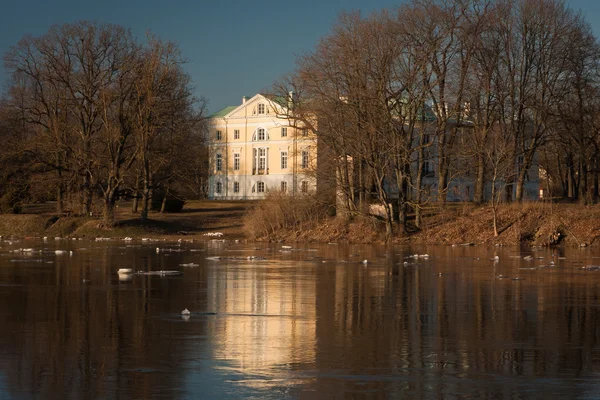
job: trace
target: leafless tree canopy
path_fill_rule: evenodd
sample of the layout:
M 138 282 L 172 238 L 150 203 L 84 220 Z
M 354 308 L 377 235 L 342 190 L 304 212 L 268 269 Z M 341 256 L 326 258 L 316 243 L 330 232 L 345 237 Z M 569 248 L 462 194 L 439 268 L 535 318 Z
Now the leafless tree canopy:
M 192 151 L 202 146 L 204 102 L 193 97 L 190 78 L 182 69 L 183 59 L 176 45 L 149 35 L 144 43 L 136 40 L 127 29 L 120 26 L 84 21 L 52 27 L 45 35 L 38 37 L 26 36 L 4 56 L 5 65 L 11 76 L 2 109 L 5 121 L 11 121 L 20 139 L 19 154 L 27 159 L 27 166 L 32 176 L 31 183 L 37 196 L 56 200 L 58 213 L 69 210 L 87 215 L 95 211 L 96 200 L 101 200 L 104 222 L 108 227 L 114 223 L 114 209 L 117 198 L 125 193 L 142 196 L 142 216 L 147 217 L 149 196 L 154 189 L 161 188 L 167 192 L 182 182 L 181 176 L 196 158 Z
M 283 96 L 293 92 L 289 118 L 310 122 L 320 141 L 333 151 L 338 191 L 338 208 L 351 212 L 364 212 L 368 201 L 377 201 L 385 208 L 388 233 L 392 233 L 396 220 L 405 231 L 408 210 L 415 210 L 417 228 L 421 219 L 421 208 L 428 201 L 445 202 L 452 179 L 469 174 L 474 182 L 473 201 L 483 202 L 485 189 L 491 185 L 493 198 L 522 201 L 529 170 L 538 163 L 545 170 L 546 188 L 562 187 L 566 196 L 587 202 L 598 198 L 598 144 L 598 76 L 599 46 L 586 21 L 560 0 L 414 0 L 393 10 L 384 10 L 365 17 L 358 13 L 342 14 L 328 36 L 323 38 L 314 50 L 298 59 L 296 71 L 274 85 L 273 95 Z M 435 196 L 422 185 L 427 174 L 435 175 Z

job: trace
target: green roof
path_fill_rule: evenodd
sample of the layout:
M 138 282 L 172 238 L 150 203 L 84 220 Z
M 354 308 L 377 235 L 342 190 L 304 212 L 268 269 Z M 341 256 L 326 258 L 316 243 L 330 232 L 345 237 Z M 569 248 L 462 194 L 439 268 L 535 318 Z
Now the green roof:
M 212 118 L 216 118 L 223 117 L 230 113 L 230 112 L 234 110 L 239 106 L 228 106 L 215 113 L 209 116 Z
M 287 98 L 283 96 L 272 96 L 274 97 L 269 97 L 269 100 L 283 107 L 288 107 L 289 103 Z

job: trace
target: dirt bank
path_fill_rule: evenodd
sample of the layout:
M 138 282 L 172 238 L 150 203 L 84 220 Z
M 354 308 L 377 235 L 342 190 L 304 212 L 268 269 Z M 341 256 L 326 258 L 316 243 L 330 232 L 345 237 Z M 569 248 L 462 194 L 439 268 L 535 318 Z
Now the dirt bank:
M 500 206 L 498 217 L 499 236 L 494 238 L 493 229 L 493 217 L 491 206 L 477 207 L 470 205 L 449 205 L 443 208 L 431 208 L 421 230 L 412 232 L 406 236 L 396 236 L 392 242 L 397 243 L 446 244 L 510 245 L 525 244 L 544 246 L 552 245 L 581 246 L 598 245 L 600 233 L 600 206 L 587 207 L 570 204 L 555 204 L 527 203 L 529 204 Z M 381 222 L 367 218 L 356 218 L 348 223 L 331 218 L 316 226 L 307 225 L 293 232 L 279 231 L 258 239 L 269 240 L 330 242 L 365 243 L 380 243 L 385 241 L 384 227 Z
M 446 212 L 442 212 L 428 220 L 424 230 L 410 238 L 411 241 L 421 243 L 457 244 L 462 243 L 511 245 L 523 243 L 543 246 L 561 244 L 568 246 L 587 246 L 597 244 L 600 233 L 600 206 L 583 206 L 571 204 L 552 204 L 531 203 L 522 205 L 510 205 L 501 207 L 498 214 L 499 220 L 499 236 L 494 238 L 493 229 L 493 216 L 491 207 L 481 207 L 477 208 L 467 207 Z

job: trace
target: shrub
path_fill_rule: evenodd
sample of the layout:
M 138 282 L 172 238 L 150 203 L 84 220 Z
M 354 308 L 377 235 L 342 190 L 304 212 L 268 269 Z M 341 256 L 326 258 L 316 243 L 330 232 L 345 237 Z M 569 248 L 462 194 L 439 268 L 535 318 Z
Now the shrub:
M 257 203 L 247 214 L 244 219 L 244 225 L 249 237 L 254 238 L 263 237 L 282 229 L 294 231 L 308 228 L 326 217 L 329 208 L 318 200 L 314 195 L 306 194 L 297 194 L 293 196 L 279 192 L 268 192 L 265 199 Z

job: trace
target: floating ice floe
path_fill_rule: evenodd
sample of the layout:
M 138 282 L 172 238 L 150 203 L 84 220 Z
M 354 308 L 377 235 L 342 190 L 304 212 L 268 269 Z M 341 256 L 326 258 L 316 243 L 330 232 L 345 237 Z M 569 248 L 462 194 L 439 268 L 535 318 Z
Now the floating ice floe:
M 156 249 L 156 253 L 158 254 L 162 252 L 181 252 L 185 251 L 183 249 L 161 248 L 157 247 Z
M 529 255 L 522 258 L 525 259 L 523 260 L 529 261 L 533 260 L 533 256 Z
M 580 268 L 587 271 L 600 271 L 600 265 L 590 265 L 586 266 Z
M 203 236 L 216 237 L 222 237 L 224 234 L 221 232 L 208 232 L 204 234 L 203 235 Z
M 406 257 L 408 258 L 419 259 L 428 259 L 430 256 L 427 254 L 415 254 L 410 256 Z
M 281 248 L 284 249 L 290 249 L 294 248 L 292 246 L 282 245 Z
M 150 275 L 167 276 L 171 276 L 182 275 L 182 271 L 172 270 L 162 270 L 158 271 L 139 271 L 135 273 L 138 275 Z
M 122 240 L 129 242 L 129 241 L 133 241 L 133 238 L 129 237 L 126 237 Z
M 122 268 L 117 271 L 117 272 L 119 275 L 124 274 L 131 274 L 133 273 L 133 269 L 129 268 Z
M 184 264 L 179 264 L 180 266 L 185 267 L 199 267 L 199 264 L 193 263 L 182 263 Z
M 20 249 L 9 250 L 10 253 L 23 253 L 28 254 L 37 253 L 41 253 L 41 250 L 37 251 L 32 248 L 18 248 Z
M 67 255 L 65 254 L 73 255 L 73 251 L 59 250 L 55 250 L 55 254 L 58 255 Z

